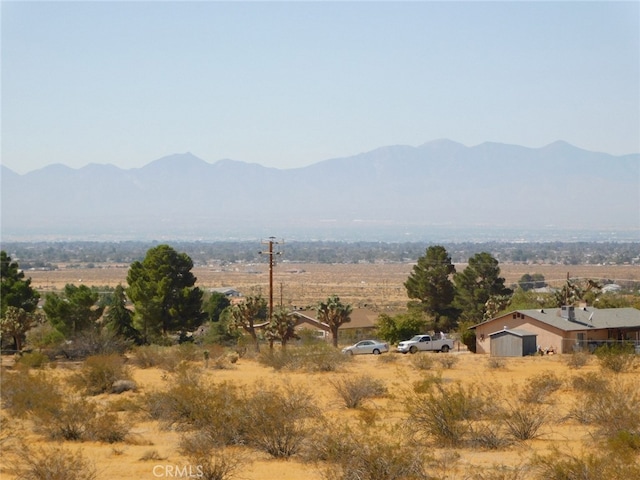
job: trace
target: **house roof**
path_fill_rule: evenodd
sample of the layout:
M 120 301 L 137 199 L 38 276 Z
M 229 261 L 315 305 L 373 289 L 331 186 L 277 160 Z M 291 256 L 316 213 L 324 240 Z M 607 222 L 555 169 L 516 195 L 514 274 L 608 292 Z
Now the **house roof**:
M 615 308 L 599 309 L 591 307 L 573 309 L 573 319 L 564 318 L 561 314 L 562 308 L 517 310 L 501 316 L 473 326 L 472 328 L 498 320 L 516 313 L 519 313 L 564 331 L 591 330 L 615 328 L 640 328 L 640 310 L 633 308 Z
M 359 308 L 353 310 L 350 316 L 351 321 L 340 326 L 340 330 L 356 329 L 363 328 L 371 328 L 375 327 L 379 313 L 373 310 L 365 308 Z M 299 311 L 294 311 L 293 314 L 300 318 L 300 323 L 308 323 L 319 326 L 318 328 L 328 329 L 328 325 L 319 321 L 316 317 L 316 311 L 305 312 Z
M 490 337 L 498 334 L 505 333 L 507 333 L 512 334 L 519 337 L 536 336 L 538 335 L 525 330 L 519 329 L 510 329 L 504 328 L 503 330 L 497 331 L 493 333 L 489 334 Z

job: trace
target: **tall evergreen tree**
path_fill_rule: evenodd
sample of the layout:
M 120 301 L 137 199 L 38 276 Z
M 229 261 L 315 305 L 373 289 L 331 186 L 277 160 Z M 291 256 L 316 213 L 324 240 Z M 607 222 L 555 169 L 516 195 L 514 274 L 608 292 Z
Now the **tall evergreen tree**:
M 343 304 L 338 296 L 332 295 L 324 302 L 319 302 L 317 309 L 318 320 L 327 324 L 329 327 L 332 337 L 332 342 L 334 347 L 338 347 L 338 331 L 340 326 L 351 321 L 350 316 L 352 312 L 352 307 L 347 304 Z
M 72 284 L 66 284 L 62 296 L 55 293 L 48 293 L 45 298 L 45 302 L 43 309 L 46 314 L 49 321 L 57 330 L 66 336 L 74 336 L 82 331 L 95 326 L 95 322 L 101 317 L 104 308 L 97 305 L 99 298 L 98 292 L 91 290 L 88 286 L 84 285 L 77 286 Z
M 195 286 L 196 278 L 191 271 L 193 263 L 188 254 L 176 252 L 170 245 L 160 245 L 147 251 L 145 258 L 142 262 L 138 261 L 131 264 L 127 277 L 128 286 L 126 293 L 135 306 L 135 321 L 144 341 L 148 342 L 155 337 L 177 331 L 186 331 L 200 325 L 204 318 L 202 311 L 202 291 Z
M 132 340 L 136 343 L 141 343 L 141 339 L 140 332 L 133 326 L 133 312 L 126 307 L 127 302 L 124 289 L 120 283 L 114 290 L 112 302 L 105 315 L 106 327 L 116 334 L 126 339 Z
M 0 316 L 4 316 L 7 307 L 12 306 L 23 310 L 28 313 L 34 312 L 37 307 L 40 295 L 31 285 L 31 278 L 25 278 L 24 272 L 19 267 L 18 263 L 13 261 L 5 251 L 0 251 Z
M 463 271 L 454 275 L 454 281 L 456 289 L 454 304 L 462 313 L 462 319 L 477 323 L 481 322 L 484 316 L 487 302 L 491 296 L 498 296 L 511 295 L 512 291 L 504 285 L 505 279 L 500 277 L 500 269 L 497 261 L 490 253 L 482 252 L 470 257 L 468 265 Z
M 452 305 L 455 294 L 455 288 L 451 278 L 455 271 L 455 266 L 451 263 L 451 258 L 445 248 L 441 246 L 431 246 L 426 250 L 425 255 L 419 258 L 410 275 L 404 284 L 409 298 L 418 300 L 423 311 L 433 317 L 435 327 L 439 329 L 446 326 L 440 325 L 440 317 L 456 317 L 455 310 Z
M 205 308 L 209 321 L 214 322 L 218 322 L 221 314 L 231 303 L 229 299 L 225 294 L 218 292 L 212 292 L 207 301 Z

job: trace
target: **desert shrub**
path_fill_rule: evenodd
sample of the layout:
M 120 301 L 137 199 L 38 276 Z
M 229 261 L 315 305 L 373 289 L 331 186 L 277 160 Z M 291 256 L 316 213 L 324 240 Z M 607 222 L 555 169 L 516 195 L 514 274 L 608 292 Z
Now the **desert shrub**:
M 547 408 L 539 405 L 533 405 L 528 402 L 521 403 L 509 404 L 504 414 L 503 421 L 507 428 L 509 434 L 514 440 L 523 441 L 533 439 L 540 436 L 540 430 L 546 423 L 549 417 Z
M 439 362 L 441 366 L 446 369 L 450 369 L 452 368 L 458 363 L 459 359 L 457 356 L 453 355 L 439 355 L 437 358 L 438 364 Z
M 470 429 L 470 421 L 480 418 L 485 407 L 486 400 L 475 386 L 465 387 L 457 383 L 448 385 L 438 384 L 425 394 L 416 395 L 406 403 L 409 425 L 412 429 L 423 432 L 445 446 L 455 447 L 461 445 Z
M 598 426 L 598 433 L 602 436 L 610 438 L 617 435 L 621 432 L 627 432 L 634 435 L 640 435 L 640 409 L 636 406 L 640 405 L 640 389 L 637 384 L 616 382 L 611 384 L 607 389 L 585 393 L 577 400 L 575 405 L 570 412 L 570 416 L 582 423 Z
M 584 452 L 579 454 L 562 451 L 556 447 L 546 454 L 535 454 L 531 461 L 531 465 L 541 478 L 552 480 L 591 480 L 640 478 L 640 464 L 633 459 L 625 456 L 615 455 L 607 451 L 597 454 Z
M 60 342 L 53 350 L 54 356 L 63 356 L 68 359 L 80 359 L 98 355 L 122 355 L 130 348 L 132 344 L 108 329 L 97 330 L 93 329 L 88 329 L 83 331 L 67 341 Z
M 502 369 L 506 367 L 506 361 L 503 357 L 498 357 L 490 356 L 487 360 L 487 367 L 490 369 Z
M 609 385 L 609 379 L 601 374 L 593 372 L 589 372 L 579 376 L 575 376 L 571 378 L 571 387 L 576 390 L 583 393 L 596 393 L 607 389 Z
M 393 354 L 389 354 L 385 355 L 381 355 L 377 356 L 378 360 L 377 359 L 378 362 L 386 364 L 393 363 L 397 362 L 398 358 L 398 356 Z
M 485 422 L 475 425 L 471 425 L 469 429 L 469 438 L 468 443 L 471 447 L 484 449 L 487 450 L 496 450 L 505 448 L 511 445 L 513 442 L 503 430 L 500 425 L 489 422 Z
M 180 357 L 176 354 L 176 350 L 168 346 L 158 346 L 160 345 L 147 345 L 136 347 L 133 351 L 133 363 L 140 368 L 144 369 L 156 367 L 171 372 L 175 370 L 180 362 Z
M 3 407 L 8 409 L 12 415 L 22 419 L 30 412 L 45 410 L 52 405 L 57 405 L 61 403 L 62 399 L 62 393 L 54 378 L 42 371 L 32 372 L 6 372 L 2 375 L 1 380 L 2 401 Z
M 242 414 L 244 429 L 244 437 L 248 444 L 277 458 L 286 458 L 298 453 L 310 436 L 312 431 L 313 421 L 320 417 L 320 412 L 315 405 L 316 403 L 312 394 L 298 387 L 266 385 L 257 385 L 243 402 Z
M 174 349 L 179 361 L 191 362 L 198 361 L 202 359 L 202 349 L 194 343 L 190 342 L 185 342 L 171 348 Z
M 364 400 L 375 397 L 383 396 L 387 393 L 387 389 L 382 381 L 366 376 L 363 375 L 354 377 L 345 377 L 330 382 L 338 394 L 343 400 L 347 408 L 356 408 L 360 406 Z
M 401 432 L 388 432 L 387 436 L 378 431 L 371 431 L 371 427 L 361 426 L 360 430 L 352 431 L 342 427 L 326 429 L 322 438 L 314 439 L 314 446 L 323 452 L 323 458 L 327 463 L 324 473 L 324 478 L 331 480 L 376 480 L 380 479 L 391 480 L 419 480 L 433 478 L 425 472 L 425 461 L 429 458 L 420 447 L 410 443 L 408 436 Z
M 277 350 L 261 353 L 258 357 L 258 361 L 277 370 L 302 370 L 310 372 L 332 372 L 338 370 L 344 363 L 349 361 L 350 357 L 342 354 L 339 350 L 324 342 L 308 344 L 298 347 Z
M 213 451 L 204 456 L 191 456 L 189 459 L 192 465 L 196 465 L 196 471 L 191 475 L 196 475 L 198 479 L 209 480 L 227 480 L 233 478 L 240 469 L 243 464 L 243 457 L 238 454 L 225 451 Z
M 627 431 L 620 431 L 607 439 L 608 448 L 613 452 L 615 452 L 619 455 L 626 452 L 636 455 L 640 452 L 640 433 L 634 433 Z
M 565 362 L 567 366 L 571 368 L 578 369 L 583 367 L 588 364 L 590 358 L 590 354 L 582 351 L 577 351 L 572 353 L 565 358 Z
M 220 370 L 228 369 L 239 360 L 239 356 L 237 352 L 228 352 L 220 345 L 211 345 L 208 349 L 204 351 L 205 366 Z
M 524 403 L 543 403 L 549 399 L 550 395 L 562 386 L 562 381 L 556 374 L 550 371 L 547 371 L 529 378 L 521 393 L 520 398 Z
M 96 415 L 91 419 L 87 426 L 83 439 L 111 443 L 121 442 L 125 440 L 130 430 L 130 424 L 121 420 L 117 414 L 109 412 L 104 412 Z
M 416 393 L 426 393 L 432 390 L 433 386 L 440 385 L 444 382 L 440 373 L 435 373 L 433 374 L 428 374 L 424 375 L 421 379 L 414 382 L 413 387 L 413 391 Z
M 114 383 L 121 380 L 130 380 L 130 375 L 129 370 L 125 365 L 125 358 L 119 355 L 112 354 L 110 355 L 99 355 L 88 357 L 82 366 L 79 372 L 70 378 L 70 382 L 86 394 L 91 395 L 97 395 L 103 393 L 107 393 L 112 391 Z
M 29 369 L 30 368 L 41 368 L 49 363 L 49 357 L 43 353 L 39 351 L 33 351 L 35 352 L 25 353 L 18 358 L 16 362 L 16 367 L 21 368 Z
M 321 343 L 317 344 L 312 344 L 296 351 L 299 352 L 303 370 L 311 372 L 332 372 L 336 371 L 344 364 L 350 360 L 350 357 L 341 353 L 341 351 L 326 343 Z
M 422 370 L 429 370 L 433 369 L 435 362 L 433 355 L 424 354 L 422 355 L 416 355 L 412 356 L 410 360 L 412 365 L 417 369 Z
M 83 398 L 78 397 L 74 397 L 69 399 L 66 398 L 58 404 L 49 403 L 46 407 L 33 412 L 36 430 L 44 434 L 51 440 L 61 440 L 80 441 L 87 438 L 91 423 L 97 415 L 95 404 Z
M 219 443 L 206 432 L 197 431 L 182 437 L 180 442 L 179 449 L 180 453 L 189 459 L 191 465 L 196 465 L 196 477 L 207 480 L 226 480 L 231 479 L 244 463 L 244 456 L 238 452 L 233 450 L 219 448 Z
M 633 344 L 615 344 L 611 345 L 608 345 L 597 348 L 594 353 L 598 360 L 602 369 L 617 373 L 625 372 L 631 370 L 635 367 L 636 359 L 634 352 L 634 348 Z
M 24 443 L 17 451 L 17 458 L 10 460 L 13 464 L 11 469 L 18 479 L 23 480 L 93 480 L 97 478 L 97 472 L 93 463 L 83 457 L 81 450 L 72 451 L 63 447 L 51 447 L 34 449 Z
M 258 359 L 259 362 L 264 365 L 272 368 L 277 371 L 288 368 L 289 369 L 295 369 L 297 364 L 297 357 L 291 348 L 286 349 L 272 350 L 263 351 L 259 354 Z
M 228 383 L 211 384 L 204 381 L 198 370 L 190 369 L 184 367 L 169 379 L 169 388 L 163 391 L 153 391 L 144 395 L 143 402 L 151 418 L 158 420 L 163 428 L 175 427 L 181 430 L 199 430 L 216 441 L 218 445 L 227 445 L 241 442 L 242 416 L 242 400 L 236 387 Z

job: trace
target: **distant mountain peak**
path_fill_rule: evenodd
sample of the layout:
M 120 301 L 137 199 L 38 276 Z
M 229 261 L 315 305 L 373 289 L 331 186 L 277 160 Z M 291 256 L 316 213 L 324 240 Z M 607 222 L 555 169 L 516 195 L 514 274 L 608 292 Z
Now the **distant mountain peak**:
M 614 227 L 637 230 L 640 207 L 636 200 L 640 185 L 640 153 L 621 157 L 581 150 L 561 140 L 538 149 L 490 142 L 470 147 L 442 138 L 418 147 L 403 145 L 388 146 L 348 157 L 331 159 L 296 169 L 277 169 L 226 158 L 211 164 L 189 152 L 167 155 L 141 168 L 127 170 L 94 164 L 78 170 L 57 164 L 23 175 L 11 175 L 10 169 L 2 168 L 2 237 L 95 236 L 138 238 L 206 238 L 226 236 L 261 236 L 266 232 L 286 236 L 314 235 L 324 238 L 367 237 L 385 229 L 399 236 L 409 227 L 428 232 L 431 225 L 486 225 L 488 230 L 499 225 L 523 225 L 527 230 L 550 224 L 585 228 Z

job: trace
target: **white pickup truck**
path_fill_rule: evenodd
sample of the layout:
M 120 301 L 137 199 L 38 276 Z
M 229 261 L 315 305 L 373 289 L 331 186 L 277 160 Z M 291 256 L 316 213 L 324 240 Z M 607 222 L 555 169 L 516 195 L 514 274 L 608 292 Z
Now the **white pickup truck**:
M 397 351 L 405 354 L 408 352 L 413 354 L 419 351 L 432 351 L 449 352 L 453 347 L 453 340 L 446 338 L 440 334 L 438 339 L 429 335 L 416 335 L 409 340 L 400 342 L 397 347 Z

